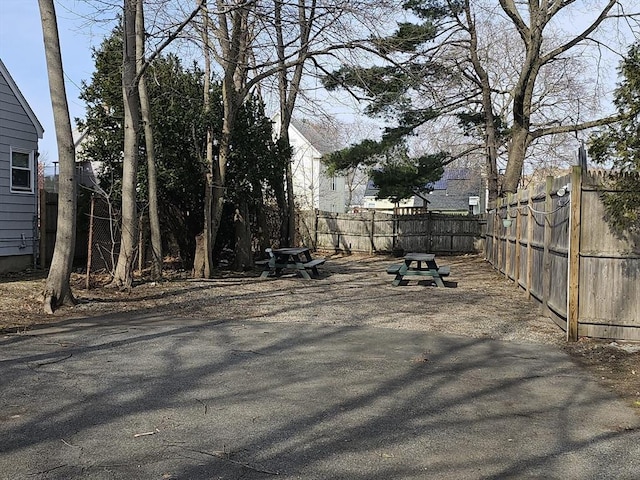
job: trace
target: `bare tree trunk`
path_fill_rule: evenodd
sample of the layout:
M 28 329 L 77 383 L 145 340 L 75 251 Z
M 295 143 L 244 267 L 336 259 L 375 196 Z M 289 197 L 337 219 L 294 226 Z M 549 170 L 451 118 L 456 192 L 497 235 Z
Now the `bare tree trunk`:
M 482 93 L 482 104 L 484 115 L 484 123 L 486 147 L 485 168 L 487 177 L 488 205 L 494 205 L 499 193 L 498 190 L 498 174 L 497 169 L 498 147 L 498 135 L 496 130 L 490 81 L 487 73 L 481 63 L 478 53 L 478 42 L 477 33 L 474 16 L 472 14 L 469 0 L 465 1 L 465 12 L 469 28 L 470 40 L 470 53 L 471 61 L 477 76 L 477 81 Z
M 145 35 L 143 1 L 138 1 L 138 6 L 136 14 L 136 57 L 137 73 L 140 77 L 138 86 L 142 119 L 144 128 L 147 162 L 149 217 L 152 257 L 151 276 L 154 281 L 162 278 L 162 246 L 157 195 L 157 180 L 156 163 L 153 132 L 149 98 L 146 83 L 146 78 L 142 69 L 145 53 Z
M 136 37 L 135 26 L 137 2 L 143 0 L 124 0 L 124 13 L 123 17 L 124 31 L 122 84 L 124 107 L 124 138 L 122 188 L 122 221 L 120 251 L 111 286 L 129 289 L 132 285 L 132 271 L 137 239 L 137 216 L 136 193 L 138 153 L 139 105 L 138 91 L 136 83 Z
M 262 187 L 259 181 L 255 180 L 253 186 L 254 191 L 261 192 L 257 198 L 258 206 L 257 204 L 256 212 L 257 234 L 260 255 L 264 254 L 266 248 L 271 247 L 270 243 L 269 228 L 265 211 L 264 198 L 263 199 Z
M 39 4 L 48 74 L 58 148 L 59 174 L 58 214 L 55 247 L 51 265 L 44 289 L 44 313 L 52 314 L 54 309 L 64 304 L 74 304 L 75 300 L 70 287 L 70 276 L 73 265 L 76 231 L 76 214 L 77 206 L 75 172 L 75 153 L 65 88 L 62 62 L 56 16 L 53 0 L 39 0 Z
M 282 2 L 275 1 L 274 8 L 275 24 L 277 40 L 277 50 L 279 66 L 278 76 L 279 84 L 281 126 L 279 134 L 286 146 L 290 146 L 288 132 L 289 127 L 291 123 L 293 110 L 299 93 L 305 60 L 309 52 L 309 41 L 312 27 L 316 19 L 316 13 L 315 0 L 307 7 L 305 0 L 298 0 L 298 9 L 299 49 L 296 54 L 298 61 L 294 67 L 292 77 L 289 81 L 286 65 L 287 52 L 283 32 L 283 22 L 281 17 Z M 285 180 L 287 199 L 287 211 L 283 219 L 287 221 L 286 234 L 280 241 L 289 246 L 296 246 L 296 213 L 293 189 L 293 177 L 291 163 L 288 162 L 285 172 Z
M 204 278 L 204 233 L 201 233 L 196 236 L 196 242 L 194 260 L 193 268 L 192 273 L 192 277 L 197 278 Z
M 242 200 L 235 211 L 234 218 L 235 242 L 236 240 L 234 266 L 235 270 L 241 271 L 252 266 L 253 262 L 251 244 L 251 234 L 248 213 L 248 208 L 246 200 Z
M 527 149 L 530 143 L 530 136 L 527 128 L 518 127 L 515 123 L 512 129 L 512 137 L 509 146 L 509 151 L 507 167 L 505 172 L 502 191 L 505 193 L 514 193 L 516 192 L 522 175 L 525 157 Z
M 246 73 L 249 48 L 247 43 L 250 30 L 247 19 L 250 10 L 256 7 L 250 2 L 240 5 L 236 8 L 228 9 L 222 0 L 217 0 L 218 22 L 216 33 L 220 48 L 220 61 L 224 72 L 222 83 L 223 122 L 217 162 L 213 162 L 213 219 L 211 231 L 211 242 L 215 242 L 221 223 L 226 192 L 226 171 L 227 165 L 230 161 L 231 145 L 231 138 L 239 108 L 248 94 Z
M 211 58 L 211 47 L 209 39 L 209 14 L 206 2 L 205 2 L 202 10 L 203 24 L 203 29 L 201 33 L 203 44 L 204 63 L 205 65 L 203 95 L 204 111 L 207 122 L 205 186 L 204 207 L 204 215 L 202 245 L 203 250 L 200 255 L 196 254 L 197 259 L 202 262 L 202 267 L 194 265 L 194 277 L 199 278 L 211 278 L 213 271 L 213 252 L 215 237 L 213 234 L 213 187 L 214 183 L 213 162 L 213 130 L 212 126 L 208 120 L 209 113 L 211 109 L 210 100 Z

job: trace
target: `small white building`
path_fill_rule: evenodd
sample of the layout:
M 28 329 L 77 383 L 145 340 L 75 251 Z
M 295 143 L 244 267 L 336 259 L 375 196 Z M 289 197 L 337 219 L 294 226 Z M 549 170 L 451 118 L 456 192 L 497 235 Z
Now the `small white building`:
M 347 208 L 346 177 L 341 175 L 329 175 L 326 168 L 321 160 L 322 156 L 337 150 L 341 148 L 337 138 L 337 132 L 330 128 L 318 125 L 306 120 L 293 121 L 289 128 L 289 139 L 293 152 L 292 163 L 293 189 L 296 205 L 301 210 L 312 210 L 316 209 L 328 212 L 344 213 Z M 274 131 L 278 132 L 280 128 L 280 116 L 276 115 L 273 119 L 274 123 Z

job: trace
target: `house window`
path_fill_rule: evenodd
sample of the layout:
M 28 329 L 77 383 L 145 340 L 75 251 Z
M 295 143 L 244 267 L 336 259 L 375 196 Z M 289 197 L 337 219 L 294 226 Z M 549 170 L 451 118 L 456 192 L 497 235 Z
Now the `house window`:
M 16 149 L 11 149 L 11 192 L 33 193 L 34 164 L 32 151 Z
M 336 178 L 337 177 L 333 176 L 331 178 L 331 190 L 334 191 L 336 190 Z

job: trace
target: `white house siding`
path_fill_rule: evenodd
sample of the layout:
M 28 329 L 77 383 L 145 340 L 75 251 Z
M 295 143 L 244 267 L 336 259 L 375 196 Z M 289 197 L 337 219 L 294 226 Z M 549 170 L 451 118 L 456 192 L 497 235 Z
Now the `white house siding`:
M 293 152 L 292 165 L 293 191 L 297 206 L 302 210 L 311 210 L 318 208 L 319 200 L 319 163 L 320 154 L 296 129 L 290 128 L 290 142 Z
M 401 200 L 397 205 L 393 202 L 388 199 L 383 198 L 379 199 L 374 196 L 365 196 L 363 200 L 363 208 L 369 208 L 379 210 L 386 210 L 393 211 L 395 207 L 422 207 L 424 203 L 421 198 L 414 196 L 408 199 Z
M 293 190 L 296 203 L 299 209 L 304 210 L 318 209 L 324 211 L 344 213 L 346 206 L 346 180 L 344 176 L 337 176 L 333 178 L 328 175 L 325 167 L 321 161 L 322 153 L 311 141 L 292 124 L 289 129 L 289 140 L 293 150 L 292 166 Z M 276 129 L 279 124 L 279 118 L 275 117 Z
M 0 272 L 19 269 L 32 263 L 37 249 L 37 220 L 38 206 L 37 183 L 37 158 L 38 138 L 42 137 L 42 128 L 16 86 L 3 63 L 0 60 Z M 34 192 L 11 192 L 11 152 L 13 148 L 25 152 L 32 152 L 32 173 L 31 184 Z

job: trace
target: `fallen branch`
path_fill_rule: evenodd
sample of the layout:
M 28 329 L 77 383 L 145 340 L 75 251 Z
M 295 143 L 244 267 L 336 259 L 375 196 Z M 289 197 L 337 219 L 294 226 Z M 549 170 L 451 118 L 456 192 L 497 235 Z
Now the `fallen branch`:
M 158 431 L 160 430 L 156 429 L 153 431 L 140 433 L 134 434 L 134 438 L 138 438 L 139 437 L 153 435 L 160 432 Z
M 66 356 L 61 358 L 55 359 L 57 360 L 52 360 L 44 362 L 39 362 L 35 364 L 36 366 L 37 367 L 53 364 L 60 362 L 72 357 L 72 354 L 70 354 Z
M 204 451 L 193 449 L 188 450 L 205 455 L 210 456 L 224 460 L 236 465 L 246 468 L 259 473 L 263 473 L 271 475 L 279 475 L 279 472 L 271 471 L 264 469 L 258 468 L 246 463 L 231 459 L 229 456 L 231 454 L 224 452 L 214 452 L 212 453 Z
M 50 472 L 67 466 L 67 464 L 64 464 L 53 467 L 49 469 L 37 472 L 32 473 L 28 473 L 29 476 L 33 476 L 46 474 Z

